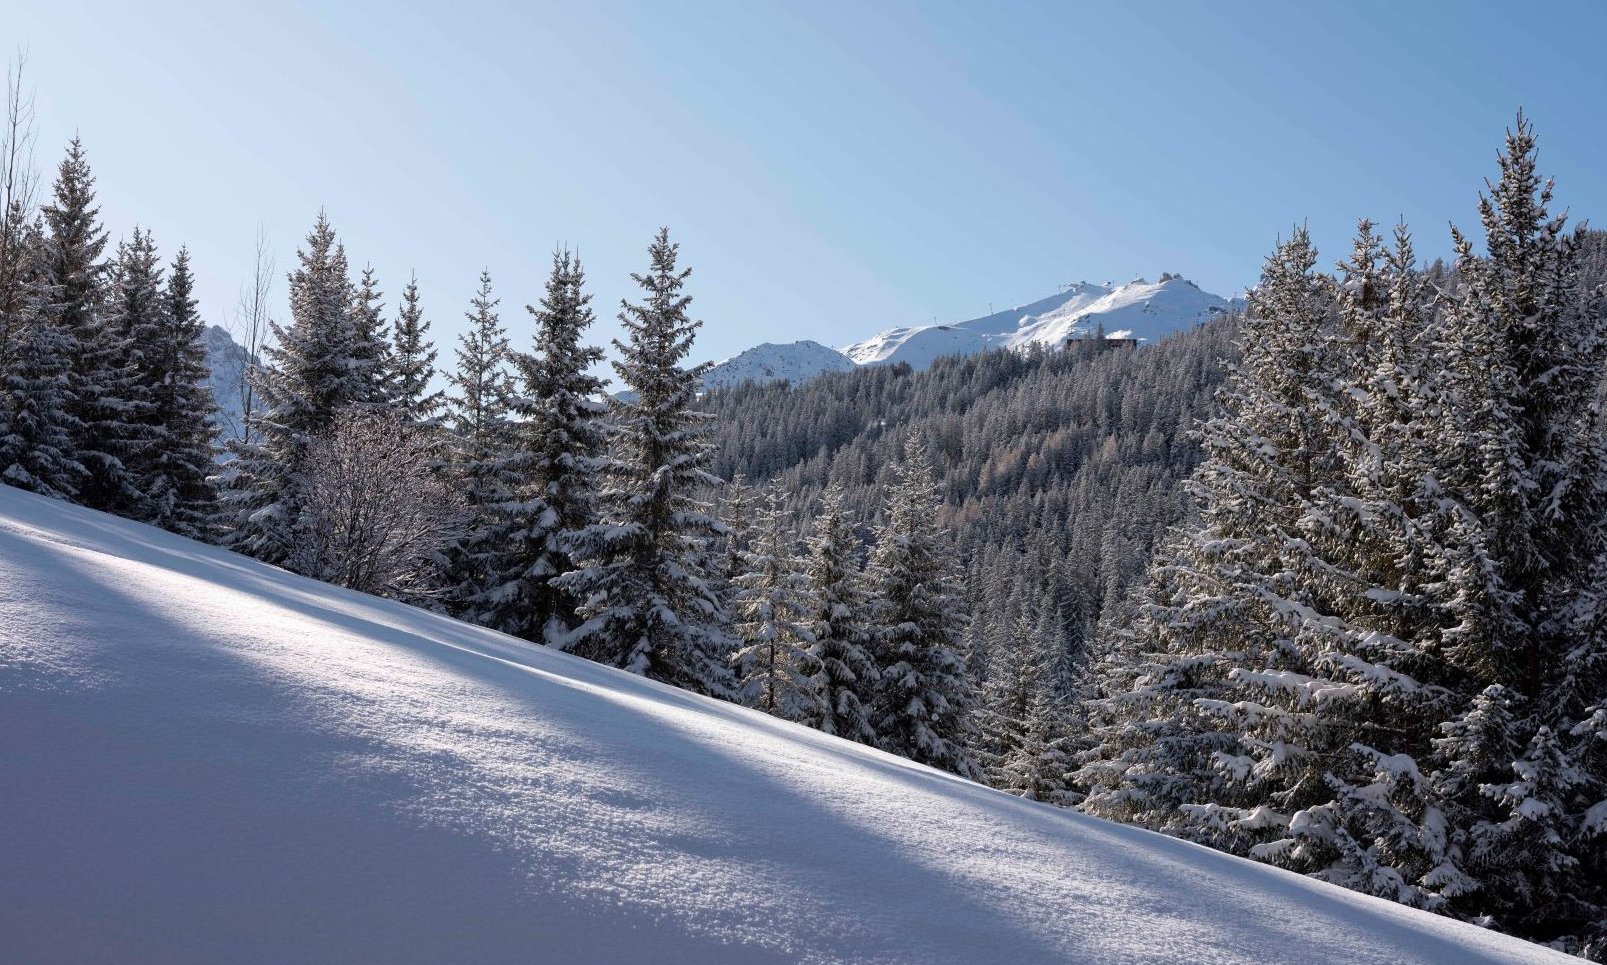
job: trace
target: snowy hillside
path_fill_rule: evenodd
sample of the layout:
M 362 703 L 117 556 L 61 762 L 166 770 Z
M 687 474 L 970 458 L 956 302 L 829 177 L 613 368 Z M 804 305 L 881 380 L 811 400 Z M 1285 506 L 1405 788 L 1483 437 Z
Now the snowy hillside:
M 764 384 L 780 381 L 799 383 L 824 373 L 854 369 L 854 362 L 841 353 L 814 341 L 805 340 L 786 344 L 764 343 L 715 364 L 704 377 L 703 384 L 706 389 L 730 387 L 749 382 Z
M 236 342 L 227 330 L 217 325 L 211 325 L 205 330 L 204 341 L 210 374 L 208 382 L 219 410 L 217 418 L 221 439 L 237 438 L 240 432 L 242 409 L 241 389 L 250 355 L 243 347 Z
M 1031 345 L 1060 346 L 1068 339 L 1092 336 L 1101 325 L 1107 337 L 1152 341 L 1200 323 L 1231 308 L 1229 300 L 1206 292 L 1180 276 L 1164 275 L 1155 283 L 1139 279 L 1117 287 L 1082 282 L 1060 293 L 1023 306 L 955 324 L 890 329 L 844 348 L 842 352 L 858 364 L 904 362 L 923 369 L 941 356 L 976 353 L 993 348 L 1023 348 Z
M 0 486 L 0 961 L 13 962 L 895 962 L 1568 962 L 1539 947 L 1184 843 L 1018 799 L 827 736 L 389 602 L 342 591 L 149 528 Z

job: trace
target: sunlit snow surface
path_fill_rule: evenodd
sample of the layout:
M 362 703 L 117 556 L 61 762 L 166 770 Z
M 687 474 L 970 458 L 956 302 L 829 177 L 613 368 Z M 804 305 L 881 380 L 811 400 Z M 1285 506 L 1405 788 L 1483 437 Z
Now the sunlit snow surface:
M 779 381 L 801 383 L 823 373 L 853 370 L 855 364 L 840 352 L 815 342 L 806 340 L 786 344 L 764 343 L 744 351 L 733 357 L 715 363 L 703 377 L 703 388 L 710 389 L 736 386 L 744 383 L 767 384 Z
M 1082 282 L 1037 302 L 959 323 L 889 329 L 869 339 L 844 347 L 843 353 L 860 365 L 905 362 L 917 369 L 925 368 L 938 358 L 951 355 L 966 355 L 997 348 L 1062 347 L 1068 339 L 1092 337 L 1102 326 L 1106 336 L 1149 342 L 1204 322 L 1232 307 L 1230 301 L 1206 292 L 1185 279 L 1168 275 L 1158 282 L 1140 279 L 1121 285 L 1104 285 Z
M 1002 962 L 1571 962 L 1534 946 L 1145 832 L 1030 803 L 803 729 L 405 607 L 328 587 L 158 531 L 0 487 L 0 962 Z

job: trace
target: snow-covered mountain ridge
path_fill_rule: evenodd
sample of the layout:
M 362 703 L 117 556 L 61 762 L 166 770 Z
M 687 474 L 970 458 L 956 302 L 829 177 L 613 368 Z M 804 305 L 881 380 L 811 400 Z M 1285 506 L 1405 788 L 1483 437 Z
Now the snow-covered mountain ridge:
M 1563 963 L 1575 960 L 1512 938 L 1144 831 L 1021 800 L 839 739 L 392 602 L 345 591 L 147 527 L 0 485 L 0 962 L 361 962 L 1042 962 Z
M 1229 300 L 1209 293 L 1180 276 L 1164 274 L 1155 282 L 1138 279 L 1118 286 L 1081 282 L 1047 298 L 986 316 L 952 324 L 893 328 L 845 347 L 843 353 L 860 365 L 906 362 L 919 369 L 944 355 L 969 354 L 998 348 L 1061 347 L 1069 340 L 1094 337 L 1102 330 L 1106 338 L 1151 341 L 1204 322 L 1234 307 Z
M 703 384 L 706 389 L 731 387 L 747 382 L 766 384 L 778 381 L 800 382 L 827 372 L 852 370 L 855 363 L 842 353 L 814 341 L 804 340 L 786 344 L 764 343 L 744 351 L 733 357 L 715 363 L 704 377 Z
M 928 367 L 938 358 L 1007 348 L 1019 349 L 1031 346 L 1062 347 L 1069 340 L 1095 337 L 1101 329 L 1107 338 L 1149 342 L 1204 322 L 1235 307 L 1234 301 L 1206 292 L 1183 277 L 1164 273 L 1156 283 L 1140 279 L 1121 285 L 1081 282 L 1043 299 L 978 318 L 947 324 L 891 328 L 835 351 L 810 341 L 781 345 L 766 343 L 714 365 L 703 382 L 707 388 L 731 386 L 746 381 L 765 383 L 784 379 L 796 384 L 826 372 L 847 370 L 856 365 L 906 363 L 919 370 Z

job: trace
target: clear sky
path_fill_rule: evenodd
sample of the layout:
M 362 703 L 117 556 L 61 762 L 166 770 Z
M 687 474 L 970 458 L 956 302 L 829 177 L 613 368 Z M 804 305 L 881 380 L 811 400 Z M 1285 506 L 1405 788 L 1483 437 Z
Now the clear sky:
M 84 137 L 113 236 L 144 223 L 169 252 L 182 242 L 193 248 L 208 318 L 224 322 L 249 271 L 256 226 L 265 227 L 283 270 L 321 205 L 328 210 L 355 263 L 376 266 L 390 303 L 415 270 L 440 343 L 451 343 L 481 266 L 491 269 L 516 342 L 530 336 L 520 306 L 537 298 L 554 243 L 578 246 L 589 272 L 605 339 L 654 228 L 666 223 L 681 243 L 697 314 L 706 321 L 697 356 L 719 358 L 761 341 L 817 340 L 837 347 L 891 325 L 966 318 L 1051 294 L 1061 283 L 1181 273 L 1224 295 L 1253 282 L 1263 255 L 1290 224 L 1307 219 L 1327 257 L 1339 257 L 1357 216 L 1410 220 L 1425 254 L 1445 253 L 1448 220 L 1476 228 L 1472 204 L 1518 105 L 1537 121 L 1543 163 L 1574 213 L 1607 222 L 1607 3 L 1343 2 L 900 3 L 887 0 L 499 3 L 203 3 L 7 0 L 0 35 L 28 49 L 28 77 L 39 94 L 39 164 L 52 169 L 73 131 Z

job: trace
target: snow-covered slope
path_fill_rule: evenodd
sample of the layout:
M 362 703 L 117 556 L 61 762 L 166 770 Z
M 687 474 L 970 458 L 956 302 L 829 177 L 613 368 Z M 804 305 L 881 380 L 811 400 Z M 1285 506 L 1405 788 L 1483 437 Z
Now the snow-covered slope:
M 780 381 L 799 383 L 824 373 L 854 369 L 854 362 L 841 353 L 814 341 L 805 340 L 786 344 L 764 343 L 717 363 L 706 373 L 703 382 L 705 389 L 731 387 L 746 382 L 762 384 Z
M 1149 833 L 1026 802 L 856 745 L 412 609 L 329 587 L 146 527 L 0 487 L 0 962 L 195 962 L 1093 962 L 1471 963 L 1572 961 L 1529 944 Z
M 842 352 L 858 364 L 905 362 L 920 369 L 942 356 L 974 353 L 993 348 L 1021 348 L 1033 345 L 1056 347 L 1070 339 L 1092 336 L 1101 325 L 1107 337 L 1151 341 L 1190 327 L 1230 309 L 1230 301 L 1206 292 L 1180 276 L 1164 275 L 1156 283 L 1139 279 L 1117 287 L 1083 282 L 1057 294 L 1026 305 L 956 324 L 889 329 L 871 338 L 845 347 Z

